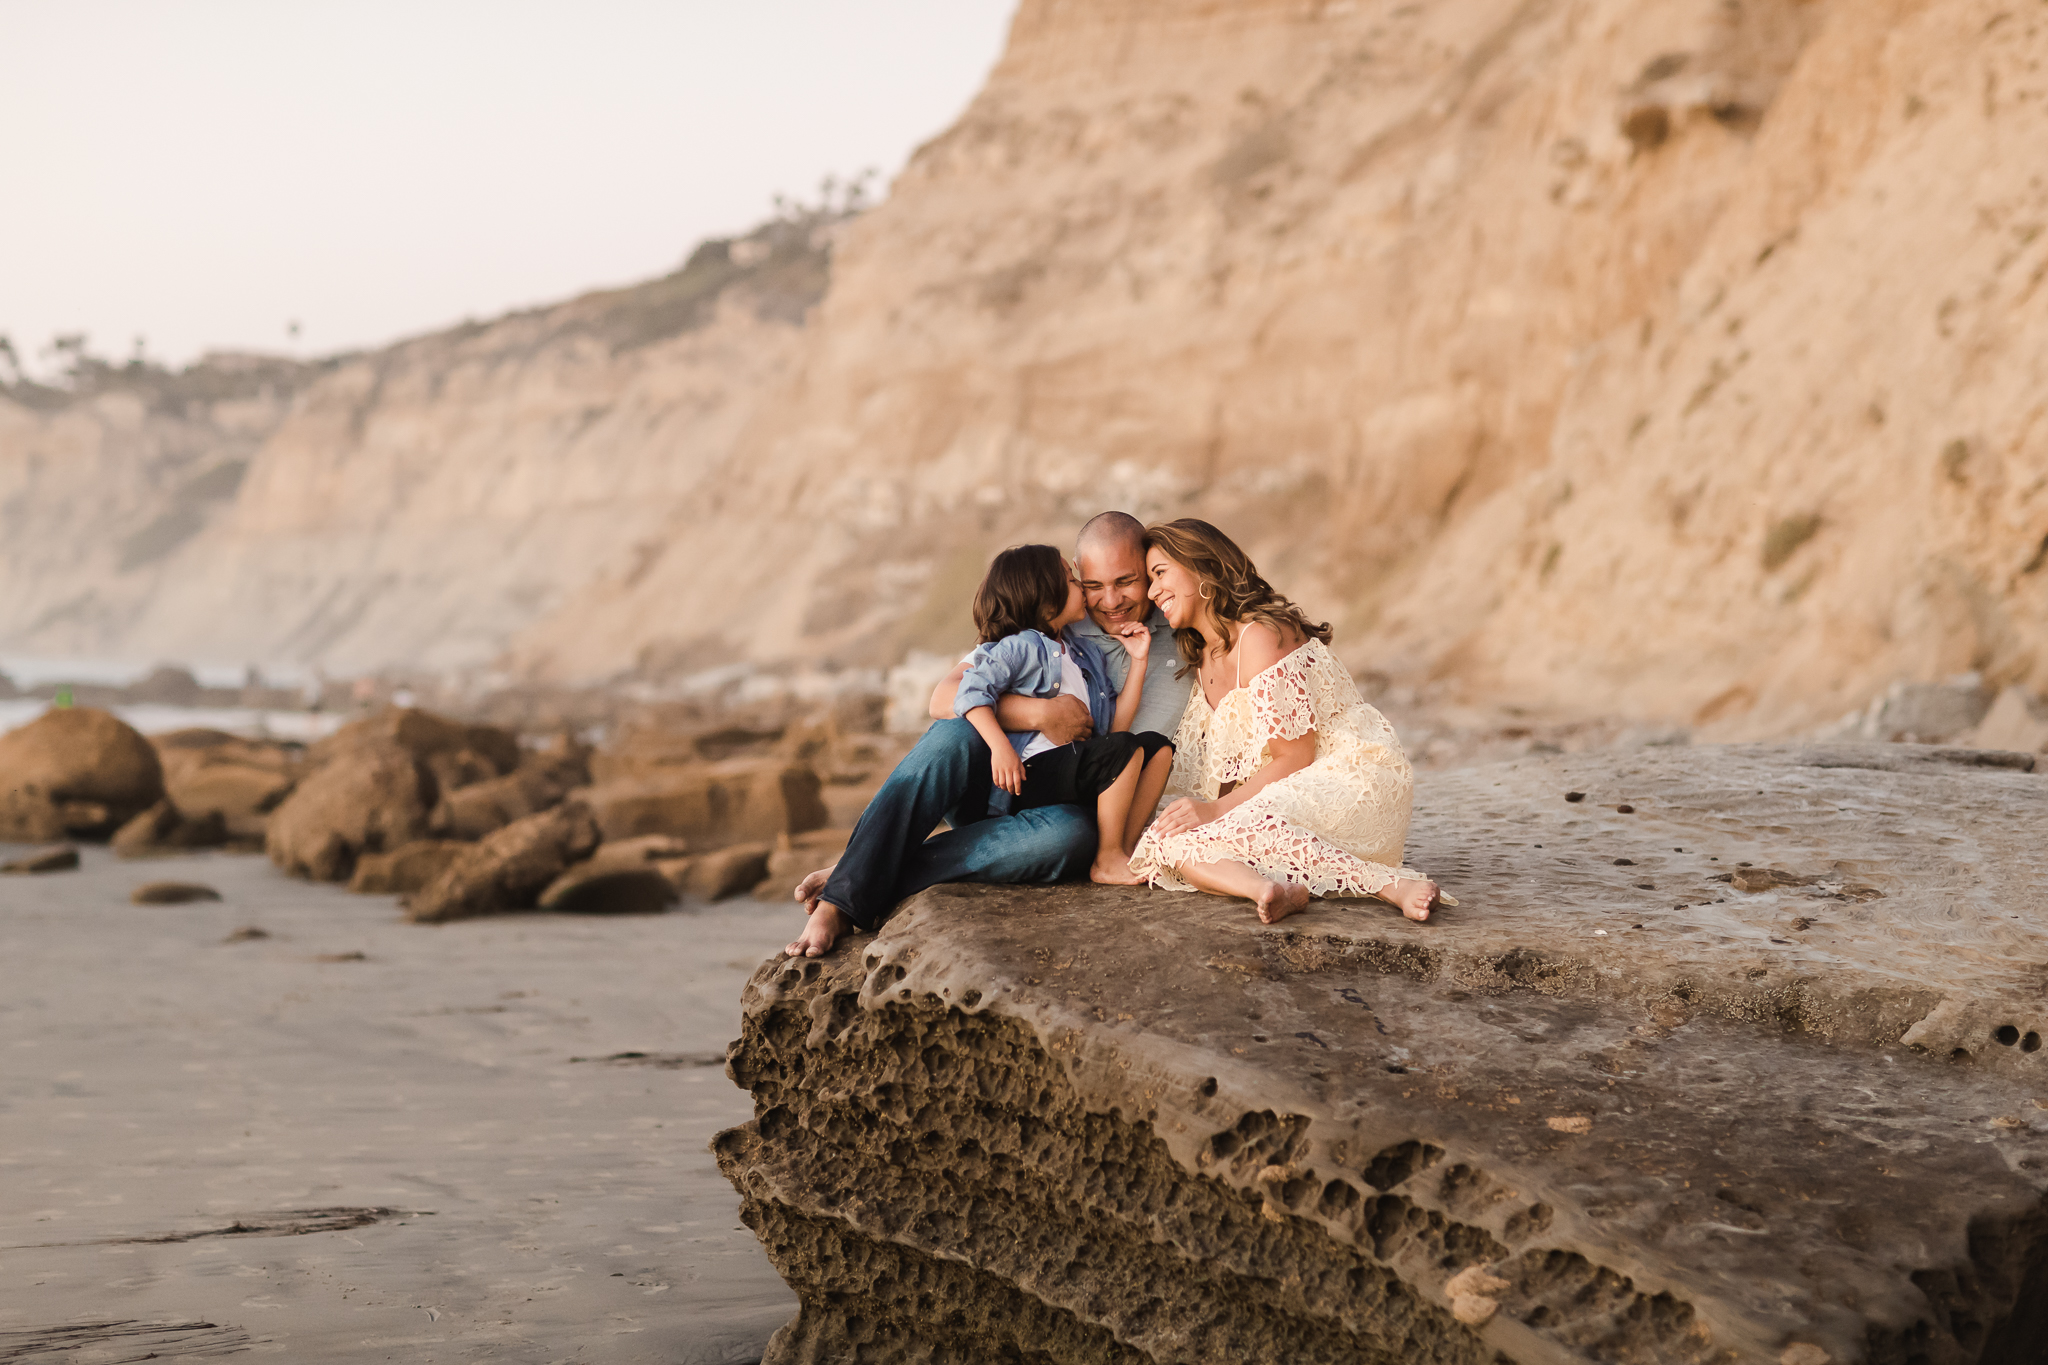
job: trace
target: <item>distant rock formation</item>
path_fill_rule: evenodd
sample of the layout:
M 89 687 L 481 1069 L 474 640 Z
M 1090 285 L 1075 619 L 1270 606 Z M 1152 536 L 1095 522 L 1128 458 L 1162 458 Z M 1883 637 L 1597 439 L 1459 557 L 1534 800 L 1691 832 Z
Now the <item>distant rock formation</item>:
M 937 886 L 822 960 L 771 958 L 750 980 L 728 1072 L 755 1097 L 755 1118 L 713 1142 L 751 1226 L 802 1302 L 763 1362 L 1026 1359 L 1045 1362 L 1760 1362 L 1943 1361 L 2005 1365 L 2048 1358 L 2048 1152 L 2040 923 L 2048 783 L 2029 754 L 1848 745 L 1644 751 L 1627 757 L 1529 759 L 1424 779 L 1408 854 L 1463 902 L 1418 926 L 1377 902 L 1324 903 L 1269 929 L 1241 902 L 1133 888 Z
M 420 671 L 483 667 L 499 655 L 513 636 L 603 571 L 626 578 L 659 550 L 668 520 L 687 502 L 713 497 L 733 441 L 791 368 L 805 315 L 825 290 L 840 206 L 796 210 L 735 241 L 707 241 L 671 276 L 307 366 L 274 361 L 216 400 L 181 395 L 223 387 L 207 364 L 181 375 L 96 369 L 82 390 L 0 388 L 0 576 L 0 643 L 45 654 L 316 661 L 343 672 L 399 665 Z

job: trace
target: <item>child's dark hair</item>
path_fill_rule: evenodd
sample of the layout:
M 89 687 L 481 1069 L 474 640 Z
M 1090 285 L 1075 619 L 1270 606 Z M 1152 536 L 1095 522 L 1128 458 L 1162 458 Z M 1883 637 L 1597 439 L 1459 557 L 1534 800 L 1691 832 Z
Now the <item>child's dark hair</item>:
M 1069 593 L 1070 573 L 1061 554 L 1053 545 L 1029 544 L 1008 548 L 995 556 L 973 599 L 973 615 L 980 643 L 990 643 L 1030 629 L 1046 630 L 1051 620 L 1066 608 Z

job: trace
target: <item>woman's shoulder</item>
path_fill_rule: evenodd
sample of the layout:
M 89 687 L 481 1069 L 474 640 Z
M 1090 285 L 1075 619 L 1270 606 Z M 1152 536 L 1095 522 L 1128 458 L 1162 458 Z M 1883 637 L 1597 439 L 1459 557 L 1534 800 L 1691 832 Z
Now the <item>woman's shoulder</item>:
M 1305 641 L 1297 636 L 1293 638 L 1273 625 L 1263 621 L 1248 621 L 1240 627 L 1238 650 L 1244 674 L 1247 678 L 1270 667 L 1300 647 Z

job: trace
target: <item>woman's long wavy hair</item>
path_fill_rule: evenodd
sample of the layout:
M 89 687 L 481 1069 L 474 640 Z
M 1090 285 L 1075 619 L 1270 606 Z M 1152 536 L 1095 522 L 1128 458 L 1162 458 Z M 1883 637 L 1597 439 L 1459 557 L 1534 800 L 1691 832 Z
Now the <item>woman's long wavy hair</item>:
M 1050 545 L 1028 544 L 1008 548 L 995 556 L 973 599 L 973 616 L 980 643 L 990 643 L 1031 628 L 1050 632 L 1050 623 L 1068 605 L 1071 574 L 1059 550 Z
M 1207 593 L 1213 610 L 1230 635 L 1215 645 L 1227 649 L 1235 640 L 1236 628 L 1253 621 L 1266 623 L 1286 638 L 1293 630 L 1328 645 L 1333 637 L 1329 623 L 1312 623 L 1292 601 L 1275 590 L 1258 572 L 1250 559 L 1228 536 L 1207 521 L 1186 518 L 1149 526 L 1145 536 L 1145 550 L 1157 549 L 1194 575 Z M 1200 665 L 1207 644 L 1199 629 L 1183 628 L 1176 631 L 1177 646 L 1183 662 L 1177 677 Z

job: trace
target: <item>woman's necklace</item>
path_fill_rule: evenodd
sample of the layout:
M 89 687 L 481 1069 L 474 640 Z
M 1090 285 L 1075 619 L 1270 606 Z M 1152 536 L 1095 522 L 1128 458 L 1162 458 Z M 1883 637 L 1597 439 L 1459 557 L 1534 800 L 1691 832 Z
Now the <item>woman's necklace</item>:
M 1213 694 L 1216 686 L 1222 681 L 1223 665 L 1228 661 L 1229 651 L 1227 644 L 1221 653 L 1205 644 L 1202 678 L 1205 694 Z

